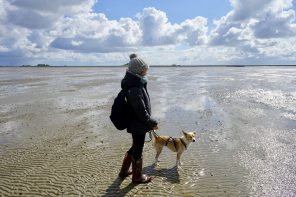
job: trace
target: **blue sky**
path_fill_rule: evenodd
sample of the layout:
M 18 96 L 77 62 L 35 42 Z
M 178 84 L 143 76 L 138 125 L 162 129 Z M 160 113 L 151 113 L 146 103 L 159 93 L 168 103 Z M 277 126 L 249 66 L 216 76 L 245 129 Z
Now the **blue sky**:
M 218 19 L 226 14 L 231 10 L 231 6 L 227 0 L 182 0 L 184 1 L 178 0 L 126 0 L 118 6 L 118 0 L 99 0 L 92 9 L 96 12 L 100 12 L 104 13 L 109 19 L 113 20 L 117 20 L 123 17 L 129 17 L 133 18 L 136 17 L 137 13 L 141 12 L 144 7 L 153 7 L 159 10 L 166 12 L 168 19 L 173 23 L 179 23 L 187 19 L 196 17 L 197 16 L 205 16 L 211 21 L 214 19 Z
M 26 0 L 0 0 L 0 64 L 9 66 L 44 63 L 55 65 L 120 65 L 126 63 L 130 53 L 136 53 L 153 65 L 159 64 L 164 65 L 178 64 L 182 65 L 219 64 L 227 65 L 232 64 L 296 64 L 296 43 L 295 0 L 184 0 L 127 0 L 123 1 L 107 0 L 54 0 L 48 1 Z

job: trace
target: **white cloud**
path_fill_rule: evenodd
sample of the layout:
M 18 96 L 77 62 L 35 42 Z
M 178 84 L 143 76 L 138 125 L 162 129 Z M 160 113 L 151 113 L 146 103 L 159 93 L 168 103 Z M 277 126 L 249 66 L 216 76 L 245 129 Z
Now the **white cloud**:
M 81 11 L 90 12 L 92 7 L 96 1 L 94 0 L 52 0 L 48 1 L 48 0 L 43 1 L 29 0 L 7 0 L 13 5 L 23 9 L 37 10 L 43 12 L 47 12 L 54 13 L 61 12 L 65 14 L 81 12 Z
M 214 22 L 213 29 L 208 33 L 208 21 L 206 17 L 198 16 L 179 23 L 171 23 L 165 12 L 152 7 L 145 8 L 137 14 L 136 18 L 123 18 L 116 20 L 109 20 L 104 13 L 95 13 L 91 10 L 97 0 L 55 0 L 47 1 L 25 0 L 0 0 L 0 64 L 26 64 L 32 62 L 45 61 L 63 64 L 84 64 L 82 63 L 95 65 L 100 64 L 119 64 L 126 63 L 129 52 L 137 52 L 151 60 L 151 64 L 216 64 L 284 62 L 295 62 L 296 50 L 288 44 L 295 42 L 296 35 L 295 12 L 292 8 L 293 0 L 229 0 L 233 8 L 224 16 Z
M 232 20 L 237 21 L 239 21 L 247 19 L 254 16 L 259 13 L 263 10 L 265 6 L 271 2 L 270 0 L 230 0 L 230 2 L 233 7 L 233 9 Z
M 196 45 L 205 43 L 207 39 L 207 19 L 203 17 L 197 17 L 193 19 L 189 19 L 185 21 L 180 24 L 172 24 L 169 22 L 165 12 L 149 7 L 151 8 L 144 8 L 143 12 L 138 15 L 140 26 L 143 32 L 143 39 L 142 44 L 148 46 L 166 45 L 171 44 L 176 44 L 181 42 L 185 42 L 191 45 Z
M 118 21 L 112 20 L 108 20 L 104 14 L 100 13 L 94 13 L 82 14 L 75 16 L 66 18 L 57 24 L 60 34 L 55 38 L 51 45 L 52 47 L 61 49 L 78 51 L 83 52 L 105 52 L 128 51 L 138 46 L 156 46 L 174 44 L 182 42 L 186 42 L 192 45 L 202 44 L 206 42 L 207 38 L 207 20 L 201 17 L 197 17 L 191 20 L 187 20 L 180 24 L 173 24 L 169 23 L 165 13 L 154 8 L 145 8 L 142 12 L 138 14 L 138 21 L 133 20 L 130 18 L 122 18 Z
M 5 4 L 5 0 L 0 0 L 0 21 L 4 22 L 3 21 L 3 20 L 6 16 L 5 6 L 6 8 Z
M 229 64 L 232 60 L 240 57 L 240 51 L 233 47 L 228 47 L 226 48 L 221 46 L 217 47 L 211 47 L 203 45 L 204 46 L 198 46 L 181 50 L 177 49 L 184 46 L 174 45 L 176 46 L 169 46 L 149 47 L 145 49 L 139 54 L 153 64 L 161 63 L 167 65 L 177 64 L 178 65 L 216 65 Z M 164 59 L 166 63 L 162 63 Z
M 207 43 L 208 39 L 207 32 L 208 34 L 207 19 L 203 17 L 197 17 L 193 19 L 188 19 L 180 24 L 181 27 L 178 32 L 181 35 L 179 36 L 184 38 L 183 40 L 193 46 Z
M 8 10 L 7 19 L 10 23 L 31 29 L 41 29 L 48 28 L 55 24 L 56 21 L 67 15 L 71 15 L 76 14 L 82 12 L 90 12 L 92 7 L 96 1 L 92 0 L 55 0 L 47 1 L 25 0 L 27 1 L 21 0 L 9 0 L 10 4 L 6 7 Z
M 294 23 L 293 23 L 295 19 L 295 11 L 293 10 L 289 10 L 287 11 L 283 11 L 279 13 L 275 14 L 270 13 L 266 13 L 266 15 L 253 26 L 254 33 L 255 37 L 260 38 L 270 38 L 275 37 L 273 38 L 280 37 L 288 37 L 295 36 L 296 34 L 296 24 Z
M 51 45 L 52 47 L 62 49 L 70 50 L 74 50 L 82 52 L 108 52 L 123 51 L 127 48 L 132 47 L 140 43 L 141 35 L 141 31 L 137 23 L 129 18 L 123 18 L 117 21 L 112 20 L 108 20 L 104 14 L 96 13 L 91 13 L 87 14 L 81 14 L 71 18 L 66 18 L 58 24 L 59 35 L 55 38 Z M 73 44 L 78 43 L 80 44 Z
M 54 21 L 58 19 L 58 15 L 43 13 L 39 13 L 38 11 L 25 9 L 14 9 L 9 11 L 6 19 L 16 25 L 32 29 L 40 29 L 47 28 L 53 25 Z
M 295 12 L 292 8 L 292 0 L 264 0 L 260 1 L 256 0 L 230 0 L 233 9 L 227 15 L 222 17 L 218 20 L 214 21 L 215 27 L 211 32 L 210 37 L 210 42 L 211 46 L 215 46 L 234 47 L 241 52 L 240 56 L 235 60 L 234 58 L 231 62 L 238 63 L 236 62 L 266 63 L 270 56 L 270 53 L 266 53 L 266 50 L 270 52 L 280 45 L 285 40 L 280 38 L 294 38 L 296 35 Z M 281 50 L 284 51 L 283 47 Z M 273 62 L 274 58 L 272 58 Z
M 63 0 L 43 1 L 25 0 L 27 1 L 19 0 L 10 0 L 8 1 L 0 0 L 0 28 L 0 40 L 0 48 L 1 64 L 10 64 L 8 65 L 24 64 L 28 61 L 32 62 L 36 59 L 42 60 L 46 58 L 51 59 L 51 55 L 56 59 L 56 55 L 61 53 L 61 50 L 57 53 L 52 53 L 50 47 L 51 42 L 58 36 L 62 34 L 60 26 L 62 22 L 66 20 L 67 18 L 83 12 L 87 15 L 91 10 L 95 2 L 94 0 Z
M 258 38 L 266 38 L 291 37 L 296 36 L 295 12 L 292 8 L 292 0 L 264 0 L 260 1 L 256 0 L 230 0 L 233 8 L 227 15 L 223 17 L 219 20 L 215 21 L 216 27 L 211 34 L 212 39 L 211 43 L 215 45 L 226 44 L 232 45 L 243 38 L 247 38 L 247 40 L 251 41 Z M 235 28 L 237 33 L 232 32 Z
M 151 46 L 156 45 L 175 44 L 177 39 L 179 39 L 172 35 L 174 35 L 174 33 L 178 27 L 168 22 L 168 19 L 165 12 L 160 11 L 150 7 L 151 8 L 144 8 L 143 12 L 138 14 L 139 23 L 143 33 L 143 44 L 146 45 Z

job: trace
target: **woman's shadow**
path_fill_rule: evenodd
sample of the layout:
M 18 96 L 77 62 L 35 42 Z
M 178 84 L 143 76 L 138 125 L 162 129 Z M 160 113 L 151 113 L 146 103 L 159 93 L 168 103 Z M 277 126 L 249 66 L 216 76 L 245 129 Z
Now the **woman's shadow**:
M 136 186 L 136 184 L 130 183 L 125 187 L 124 188 L 120 188 L 121 183 L 125 180 L 118 177 L 113 181 L 113 182 L 107 189 L 105 195 L 104 193 L 103 197 L 109 197 L 120 196 L 124 196 Z
M 160 168 L 155 169 L 154 164 L 153 164 L 143 168 L 143 173 L 144 173 L 150 176 L 157 177 L 163 177 L 167 179 L 165 180 L 173 184 L 180 183 L 179 176 L 179 174 L 176 166 L 173 166 L 175 167 L 168 169 L 164 168 L 158 169 Z M 139 184 L 130 183 L 125 187 L 124 188 L 120 188 L 121 183 L 124 181 L 124 180 L 119 177 L 117 177 L 113 182 L 107 189 L 105 194 L 103 195 L 104 197 L 119 196 L 124 196 L 136 186 Z

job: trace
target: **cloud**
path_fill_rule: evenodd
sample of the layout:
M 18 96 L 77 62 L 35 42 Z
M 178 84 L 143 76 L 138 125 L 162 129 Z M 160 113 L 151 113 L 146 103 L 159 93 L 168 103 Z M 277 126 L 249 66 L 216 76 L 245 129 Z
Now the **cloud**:
M 179 36 L 185 38 L 181 41 L 184 41 L 193 46 L 200 45 L 207 43 L 208 39 L 208 34 L 207 36 L 208 30 L 207 23 L 207 19 L 203 17 L 197 17 L 193 19 L 188 19 L 181 23 L 181 27 L 177 33 L 181 35 Z
M 6 8 L 5 4 L 5 0 L 0 0 L 0 21 L 4 22 L 3 21 L 3 20 L 6 16 L 5 6 Z
M 207 39 L 207 19 L 203 17 L 197 17 L 193 19 L 189 19 L 185 21 L 180 24 L 172 24 L 169 22 L 165 12 L 156 9 L 151 7 L 147 8 L 144 8 L 142 12 L 138 14 L 139 23 L 141 28 L 143 32 L 142 44 L 145 46 L 150 46 L 165 45 L 174 44 L 182 42 L 185 42 L 191 45 L 197 45 L 205 43 Z
M 246 43 L 247 41 L 251 42 L 256 39 L 268 38 L 291 37 L 296 36 L 295 16 L 295 12 L 292 8 L 292 0 L 264 0 L 260 1 L 254 0 L 230 0 L 231 4 L 233 8 L 226 16 L 220 17 L 222 18 L 213 22 L 216 26 L 211 33 L 211 45 L 232 45 L 239 42 L 243 41 Z
M 11 66 L 22 65 L 25 63 L 23 62 L 29 61 L 30 58 L 28 57 L 27 56 L 24 51 L 20 49 L 15 49 L 17 50 L 11 50 L 1 51 L 0 49 L 0 53 L 1 65 L 7 65 Z
M 31 29 L 42 29 L 51 27 L 57 20 L 62 18 L 67 15 L 70 16 L 82 12 L 90 12 L 92 7 L 96 1 L 92 0 L 57 0 L 45 1 L 25 0 L 27 1 L 21 0 L 7 0 L 11 3 L 6 7 L 8 10 L 7 17 L 7 21 L 14 24 Z
M 279 46 L 283 40 L 282 38 L 294 38 L 296 35 L 295 12 L 292 8 L 292 0 L 264 0 L 260 1 L 254 0 L 230 0 L 231 5 L 234 6 L 232 10 L 218 20 L 214 21 L 215 27 L 210 33 L 210 40 L 209 42 L 211 46 L 235 47 L 240 53 L 240 55 L 232 60 L 234 62 L 260 62 L 258 59 L 267 61 L 271 54 L 265 52 L 269 49 L 269 52 Z
M 143 32 L 143 45 L 147 45 L 149 46 L 158 45 L 173 44 L 176 42 L 176 38 L 173 35 L 176 30 L 178 27 L 168 22 L 168 19 L 165 12 L 154 9 L 156 8 L 144 8 L 143 12 L 138 14 L 138 18 L 139 20 L 140 26 Z
M 264 17 L 253 25 L 254 34 L 256 38 L 275 38 L 280 37 L 278 38 L 285 37 L 291 37 L 296 36 L 296 24 L 294 23 L 293 23 L 295 19 L 295 11 L 293 10 L 289 10 L 287 11 L 283 11 L 275 15 L 271 13 L 266 13 Z
M 59 35 L 55 38 L 51 44 L 51 47 L 62 49 L 79 51 L 84 52 L 108 52 L 123 51 L 127 48 L 135 46 L 139 44 L 141 37 L 141 31 L 137 23 L 129 18 L 123 18 L 117 21 L 108 20 L 104 14 L 98 13 L 92 13 L 85 15 L 77 15 L 76 17 L 68 18 L 63 21 L 59 22 Z
M 194 19 L 185 21 L 180 24 L 171 24 L 168 20 L 165 13 L 154 8 L 144 8 L 142 12 L 137 15 L 137 20 L 136 21 L 129 18 L 122 18 L 119 20 L 108 20 L 104 14 L 100 13 L 95 13 L 83 14 L 67 18 L 57 24 L 60 34 L 55 38 L 51 44 L 54 48 L 84 52 L 99 52 L 103 53 L 125 51 L 130 51 L 133 47 L 157 46 L 175 44 L 182 42 L 185 42 L 191 45 L 197 45 L 205 43 L 207 39 L 207 20 L 202 17 L 197 17 Z
M 8 0 L 11 4 L 15 6 L 23 9 L 36 10 L 43 12 L 47 12 L 54 13 L 60 12 L 69 14 L 70 13 L 75 13 L 83 11 L 90 12 L 93 5 L 94 5 L 95 1 L 93 0 L 52 0 L 48 1 L 48 0 L 43 1 L 29 0 Z
M 23 0 L 0 0 L 0 64 L 15 64 L 20 63 L 24 64 L 46 60 L 55 63 L 62 62 L 76 64 L 86 62 L 95 64 L 107 61 L 111 64 L 128 61 L 123 56 L 128 57 L 129 52 L 137 52 L 152 60 L 151 64 L 201 64 L 254 63 L 272 60 L 276 62 L 276 60 L 295 62 L 295 48 L 289 46 L 289 42 L 295 42 L 296 34 L 295 13 L 292 0 L 228 0 L 233 7 L 226 15 L 214 21 L 212 29 L 208 30 L 209 22 L 207 18 L 198 16 L 176 23 L 171 22 L 164 11 L 152 7 L 144 8 L 133 18 L 123 18 L 116 20 L 109 20 L 104 13 L 95 13 L 92 9 L 97 0 L 53 0 L 49 1 Z
M 60 24 L 65 18 L 70 17 L 82 12 L 87 14 L 92 8 L 95 2 L 94 0 L 61 0 L 43 1 L 25 0 L 27 1 L 19 0 L 0 0 L 0 53 L 1 59 L 0 64 L 15 65 L 19 63 L 23 64 L 32 62 L 35 59 L 40 59 L 49 58 L 52 53 L 50 53 L 50 43 L 61 33 L 57 24 Z
M 13 24 L 32 29 L 38 29 L 47 28 L 51 26 L 58 17 L 58 16 L 51 14 L 47 14 L 39 13 L 38 11 L 30 10 L 24 10 L 21 9 L 17 10 L 13 10 L 8 13 L 7 20 L 12 22 Z
M 249 18 L 254 16 L 262 11 L 262 9 L 272 1 L 269 0 L 230 0 L 230 2 L 233 7 L 233 9 L 232 20 L 237 21 L 241 21 Z

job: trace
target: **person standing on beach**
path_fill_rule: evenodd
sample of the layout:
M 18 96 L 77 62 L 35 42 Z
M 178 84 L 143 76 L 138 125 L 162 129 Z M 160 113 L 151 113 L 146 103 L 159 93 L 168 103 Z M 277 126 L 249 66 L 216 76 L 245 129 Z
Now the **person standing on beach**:
M 131 53 L 127 71 L 124 77 L 121 82 L 121 88 L 127 91 L 126 99 L 129 107 L 130 123 L 126 131 L 131 134 L 133 142 L 131 148 L 126 152 L 119 175 L 122 179 L 132 174 L 132 183 L 146 183 L 150 182 L 152 178 L 142 173 L 143 158 L 142 155 L 145 140 L 145 136 L 147 132 L 158 129 L 158 122 L 151 117 L 151 109 L 150 98 L 147 89 L 147 73 L 150 66 L 140 58 L 138 58 L 136 54 L 132 54 Z M 129 170 L 131 163 L 132 165 L 132 171 Z

